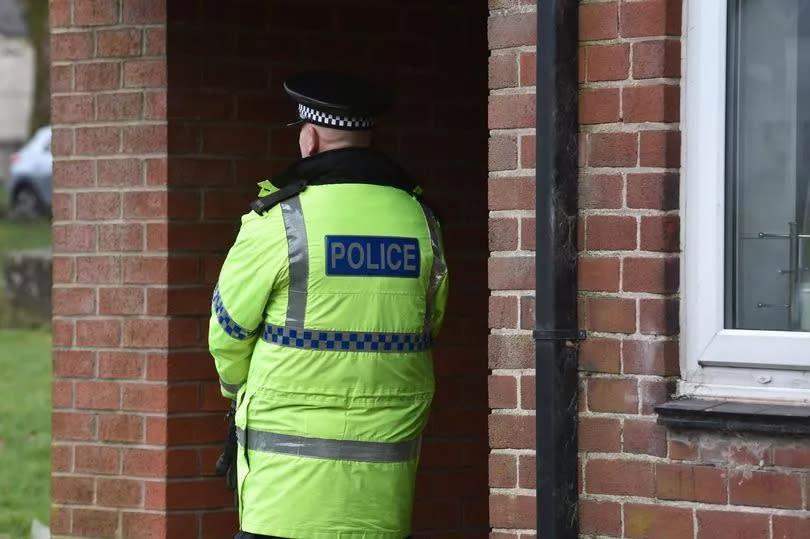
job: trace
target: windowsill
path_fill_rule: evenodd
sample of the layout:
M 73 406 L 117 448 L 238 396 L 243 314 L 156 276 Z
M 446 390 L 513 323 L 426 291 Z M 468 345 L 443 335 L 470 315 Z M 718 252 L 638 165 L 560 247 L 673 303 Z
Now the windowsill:
M 743 431 L 776 434 L 810 434 L 810 406 L 797 406 L 686 398 L 666 402 L 656 407 L 658 414 L 658 423 L 671 428 L 686 428 L 733 432 Z

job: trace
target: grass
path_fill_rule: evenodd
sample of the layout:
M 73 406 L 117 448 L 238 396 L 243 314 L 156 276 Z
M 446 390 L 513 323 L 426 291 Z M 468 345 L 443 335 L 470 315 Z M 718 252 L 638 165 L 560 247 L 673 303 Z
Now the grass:
M 0 535 L 9 533 L 12 539 L 30 538 L 31 521 L 35 518 L 44 523 L 49 522 L 50 488 L 50 443 L 51 377 L 52 373 L 50 356 L 51 338 L 46 330 L 0 330 L 0 373 L 4 374 L 0 379 Z
M 7 253 L 11 251 L 41 247 L 49 247 L 51 244 L 51 224 L 49 220 L 43 219 L 25 222 L 23 221 L 12 221 L 5 219 L 0 221 L 0 259 Z

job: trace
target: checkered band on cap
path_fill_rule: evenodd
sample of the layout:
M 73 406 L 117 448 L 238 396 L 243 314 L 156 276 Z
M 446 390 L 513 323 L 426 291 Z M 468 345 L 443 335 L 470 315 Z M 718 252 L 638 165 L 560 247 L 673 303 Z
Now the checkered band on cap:
M 313 109 L 299 103 L 298 107 L 300 119 L 321 125 L 329 127 L 353 129 L 364 129 L 371 128 L 374 124 L 373 118 L 369 117 L 346 117 L 329 114 Z

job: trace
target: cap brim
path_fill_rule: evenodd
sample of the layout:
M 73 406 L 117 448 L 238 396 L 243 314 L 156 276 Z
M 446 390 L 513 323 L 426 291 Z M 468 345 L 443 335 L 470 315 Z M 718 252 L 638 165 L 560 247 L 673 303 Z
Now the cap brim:
M 298 126 L 299 125 L 306 123 L 307 120 L 303 119 L 299 119 L 299 120 L 294 121 L 286 124 L 286 127 Z

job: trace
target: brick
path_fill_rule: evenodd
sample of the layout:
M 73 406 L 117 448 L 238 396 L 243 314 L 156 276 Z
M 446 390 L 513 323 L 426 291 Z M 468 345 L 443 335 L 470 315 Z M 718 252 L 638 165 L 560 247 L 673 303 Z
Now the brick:
M 71 18 L 71 0 L 51 0 L 49 3 L 49 21 L 52 28 L 66 27 L 70 26 Z
M 74 219 L 74 196 L 70 193 L 52 193 L 52 215 L 53 221 L 69 221 Z
M 534 209 L 536 196 L 534 177 L 516 177 L 514 178 L 497 178 L 488 180 L 488 198 L 490 210 Z
M 584 41 L 611 39 L 618 37 L 618 13 L 617 2 L 608 2 L 610 3 L 588 4 L 579 6 L 579 40 Z
M 52 405 L 54 409 L 74 408 L 73 401 L 73 383 L 69 381 L 54 381 L 52 384 Z
M 585 291 L 599 291 L 616 292 L 619 288 L 619 258 L 580 257 L 577 262 L 578 278 L 578 289 Z
M 76 343 L 80 346 L 120 346 L 121 326 L 120 321 L 109 319 L 93 319 L 89 320 L 76 320 Z
M 489 107 L 488 111 L 489 123 L 489 128 L 494 129 L 527 128 L 534 127 L 536 118 L 536 96 L 533 92 L 532 94 L 517 94 L 491 95 L 489 98 Z
M 51 65 L 50 73 L 51 87 L 52 94 L 56 94 L 62 92 L 70 92 L 73 88 L 73 65 Z
M 598 88 L 596 89 L 582 89 L 579 93 L 579 105 L 578 112 L 580 124 L 601 124 L 617 122 L 620 118 L 620 96 L 618 88 Z
M 93 438 L 95 434 L 96 424 L 96 419 L 93 414 L 85 413 L 77 413 L 52 411 L 52 435 L 54 440 L 88 440 Z
M 646 41 L 633 44 L 633 79 L 661 78 L 680 78 L 681 52 L 680 41 L 674 40 L 664 41 Z
M 535 258 L 522 256 L 520 257 L 500 257 L 490 258 L 488 262 L 488 285 L 491 290 L 530 290 L 534 289 L 535 269 Z
M 165 58 L 158 60 L 131 60 L 124 63 L 123 74 L 123 83 L 125 88 L 144 87 L 166 87 L 167 69 Z
M 525 135 L 520 137 L 520 168 L 536 168 L 536 135 Z
M 74 25 L 81 26 L 112 25 L 118 23 L 118 7 L 117 3 L 106 0 L 83 0 L 79 2 L 74 2 L 73 19 Z
M 677 292 L 679 287 L 679 260 L 675 258 L 625 258 L 623 269 L 623 291 L 658 293 L 664 294 Z
M 489 369 L 528 369 L 534 367 L 534 342 L 531 335 L 489 335 L 488 339 Z
M 113 537 L 117 531 L 119 517 L 117 511 L 113 510 L 74 508 L 72 512 L 72 531 L 74 535 L 81 537 Z
M 537 392 L 536 387 L 536 377 L 525 375 L 521 377 L 521 393 L 520 408 L 526 410 L 532 410 L 536 409 L 536 396 Z
M 99 429 L 99 439 L 104 441 L 139 442 L 144 441 L 144 433 L 143 418 L 138 416 L 126 414 L 122 415 L 113 414 L 100 416 Z
M 793 508 L 797 509 L 802 507 L 801 480 L 800 476 L 773 472 L 731 472 L 729 479 L 730 490 L 729 495 L 729 503 L 734 504 L 778 508 Z
M 610 502 L 580 499 L 579 506 L 580 532 L 587 534 L 591 533 L 600 535 L 621 536 L 621 507 L 618 503 Z
M 725 504 L 727 500 L 726 473 L 724 469 L 705 466 L 695 466 L 687 464 L 677 464 L 657 463 L 656 468 L 656 496 L 662 499 L 670 500 L 691 501 L 708 503 Z
M 69 128 L 64 128 L 54 127 L 52 130 L 52 153 L 54 157 L 72 155 L 74 152 L 74 136 L 73 129 Z M 65 162 L 57 161 L 54 165 L 54 172 L 56 173 L 57 167 L 63 167 Z M 57 184 L 57 186 L 64 187 L 68 187 L 70 183 L 63 185 Z M 70 180 L 68 177 L 68 183 Z
M 518 86 L 518 62 L 517 55 L 513 52 L 509 52 L 505 54 L 492 54 L 489 58 L 488 71 L 489 89 L 498 89 Z
M 168 410 L 168 395 L 166 386 L 162 384 L 142 383 L 131 383 L 123 385 L 122 409 L 126 410 L 150 412 L 158 412 Z M 196 390 L 191 404 L 196 405 Z
M 805 516 L 791 516 L 773 515 L 773 539 L 798 539 L 810 537 L 810 519 Z
M 591 215 L 587 219 L 586 224 L 587 228 L 586 245 L 589 250 L 632 250 L 637 248 L 637 222 L 636 217 Z
M 680 250 L 680 218 L 676 215 L 668 215 L 664 216 L 643 216 L 641 219 L 640 232 L 641 230 L 641 250 L 664 252 L 676 252 Z
M 679 331 L 679 304 L 678 300 L 672 299 L 641 299 L 639 302 L 639 331 L 644 334 L 663 335 L 676 335 Z
M 519 478 L 518 487 L 526 489 L 535 489 L 537 485 L 536 476 L 537 467 L 536 456 L 532 455 L 519 455 L 519 461 L 518 472 Z
M 504 408 L 509 409 L 517 407 L 517 379 L 513 376 L 490 375 L 488 379 L 489 408 Z
M 513 136 L 493 136 L 489 138 L 489 153 L 488 158 L 490 171 L 517 169 L 518 160 L 517 139 Z
M 624 88 L 622 92 L 622 102 L 623 118 L 625 122 L 678 122 L 680 112 L 680 87 L 676 85 L 644 85 Z
M 110 447 L 77 445 L 75 448 L 75 470 L 79 472 L 97 474 L 114 474 L 118 473 L 119 467 L 119 449 Z
M 588 407 L 589 411 L 624 413 L 634 414 L 638 412 L 639 397 L 636 379 L 598 378 L 589 378 L 587 382 Z
M 94 62 L 96 63 L 78 64 L 74 65 L 74 77 L 75 89 L 79 91 L 110 90 L 120 88 L 120 68 L 118 63 L 110 62 Z
M 612 418 L 607 418 L 584 416 L 580 415 L 578 425 L 578 450 L 585 452 L 599 452 L 612 453 L 619 452 L 621 447 L 621 425 L 620 420 Z
M 121 186 L 137 186 L 143 184 L 143 178 L 141 161 L 137 159 L 128 158 L 124 159 L 101 159 L 97 160 L 97 167 L 98 185 L 106 187 Z
M 624 505 L 625 536 L 629 538 L 648 539 L 678 539 L 688 537 L 692 537 L 694 533 L 693 516 L 691 509 L 653 505 L 646 505 L 629 503 Z
M 165 91 L 150 91 L 145 94 L 145 112 L 144 119 L 161 120 L 166 119 L 167 115 L 168 99 L 168 93 Z
M 800 446 L 786 446 L 784 447 L 776 447 L 774 450 L 774 465 L 795 468 L 810 469 L 810 447 Z
M 114 351 L 106 352 L 100 351 L 98 359 L 98 377 L 104 379 L 135 379 L 142 378 L 144 374 L 145 357 L 141 354 L 127 351 Z
M 87 381 L 87 382 L 75 382 L 75 408 L 101 409 L 112 410 L 119 408 L 121 400 L 120 397 L 120 384 L 113 382 L 103 382 Z
M 516 328 L 518 321 L 518 298 L 514 296 L 489 296 L 489 318 L 488 325 L 492 328 Z
M 167 516 L 163 514 L 134 512 L 122 512 L 122 522 L 123 536 L 134 538 L 166 537 L 172 535 L 167 530 L 171 522 L 178 521 L 178 516 L 183 520 L 190 520 L 179 534 L 188 534 L 192 536 L 196 536 L 196 529 L 192 532 L 189 527 L 196 527 L 196 515 L 191 514 L 185 515 L 177 515 Z
M 680 0 L 647 0 L 634 2 L 622 2 L 620 10 L 620 34 L 624 37 L 637 37 L 670 35 L 675 36 L 681 34 L 681 15 L 682 9 Z
M 61 476 L 51 476 L 51 492 L 53 503 L 89 504 L 93 502 L 94 489 L 93 478 Z
M 634 133 L 590 133 L 587 138 L 587 161 L 589 166 L 622 167 L 635 166 L 638 160 L 638 135 Z
M 52 472 L 69 472 L 73 470 L 73 457 L 72 446 L 66 445 L 51 445 L 51 468 Z
M 678 343 L 673 341 L 646 341 L 624 340 L 622 344 L 622 358 L 623 372 L 631 374 L 637 374 L 667 376 L 678 375 L 679 371 L 679 356 Z
M 532 449 L 536 447 L 535 416 L 518 416 L 502 414 L 489 415 L 489 433 L 490 447 L 494 449 L 500 448 L 523 449 Z
M 52 310 L 53 314 L 62 315 L 72 315 L 91 314 L 95 312 L 96 299 L 95 290 L 91 288 L 54 288 L 52 291 Z
M 696 513 L 697 519 L 697 539 L 760 539 L 769 536 L 769 515 L 761 513 L 757 514 L 738 511 L 715 511 L 698 509 Z
M 679 208 L 679 178 L 677 174 L 654 174 L 629 174 L 627 181 L 627 203 L 630 208 L 670 210 Z
M 163 284 L 168 282 L 168 268 L 169 260 L 165 257 L 158 257 L 125 257 L 123 263 L 123 277 L 124 283 L 131 284 Z
M 165 152 L 167 148 L 167 125 L 140 125 L 138 126 L 127 126 L 123 128 L 123 151 L 131 153 L 148 153 Z
M 515 488 L 517 485 L 517 461 L 515 455 L 501 454 L 489 454 L 489 486 L 499 488 Z
M 640 138 L 639 161 L 641 166 L 676 168 L 680 166 L 680 133 L 677 131 L 646 131 L 640 133 Z
M 168 193 L 165 191 L 136 191 L 124 193 L 124 218 L 159 218 L 167 216 L 168 206 Z
M 623 450 L 627 453 L 632 453 L 649 455 L 663 457 L 667 456 L 667 432 L 665 428 L 659 425 L 654 421 L 650 420 L 637 420 L 627 418 L 624 422 L 623 436 L 624 444 Z
M 53 371 L 55 376 L 59 378 L 89 378 L 94 376 L 95 372 L 95 352 L 89 351 L 53 350 Z
M 141 93 L 132 92 L 124 93 L 98 94 L 96 98 L 97 102 L 97 112 L 98 120 L 104 121 L 117 120 L 128 120 L 137 119 L 142 116 L 143 104 L 143 97 Z
M 621 175 L 581 175 L 579 181 L 579 196 L 578 204 L 581 209 L 616 209 L 622 207 L 623 189 L 623 183 Z
M 53 61 L 74 60 L 81 60 L 91 58 L 93 53 L 93 37 L 91 32 L 71 32 L 69 33 L 55 33 L 51 35 L 51 57 Z
M 592 82 L 599 81 L 616 81 L 628 79 L 630 62 L 629 58 L 630 52 L 630 44 L 618 44 L 616 45 L 610 45 L 590 46 L 585 48 L 587 80 Z
M 613 459 L 591 458 L 586 465 L 585 473 L 588 493 L 631 496 L 652 497 L 654 493 L 654 484 L 653 463 L 620 459 Z
M 266 153 L 268 136 L 266 130 L 261 128 L 253 128 L 222 126 L 209 126 L 202 133 L 203 148 L 206 153 L 213 155 L 250 155 L 254 156 Z
M 166 0 L 124 0 L 122 16 L 124 24 L 156 24 L 166 22 Z
M 489 235 L 488 233 L 489 249 L 492 251 L 510 251 L 518 248 L 518 220 L 514 218 L 489 219 Z
M 116 127 L 85 127 L 81 128 L 77 128 L 75 133 L 76 143 L 76 153 L 89 155 L 100 154 L 109 154 L 118 152 L 120 145 L 120 130 Z
M 96 192 L 98 193 L 76 193 L 76 211 L 77 219 L 84 220 L 109 220 L 119 218 L 121 213 L 121 198 L 119 193 Z
M 533 528 L 536 524 L 536 498 L 532 496 L 519 496 L 497 495 L 490 495 L 489 504 L 490 525 L 494 527 L 503 528 L 511 528 L 520 529 Z
M 592 330 L 619 333 L 634 333 L 636 328 L 636 316 L 635 307 L 636 303 L 633 299 L 603 297 L 605 298 L 588 298 L 586 302 L 586 308 L 588 328 Z
M 590 337 L 580 344 L 579 357 L 579 366 L 580 370 L 592 372 L 613 373 L 619 373 L 621 370 L 621 354 L 620 349 L 621 341 L 613 339 L 603 339 Z
M 166 50 L 166 32 L 165 28 L 149 28 L 144 30 L 145 42 L 145 54 L 148 56 L 157 56 L 165 54 Z
M 52 322 L 51 330 L 53 345 L 56 346 L 73 346 L 73 322 L 70 320 L 62 320 L 55 318 Z
M 145 305 L 144 290 L 141 288 L 99 288 L 99 314 L 106 315 L 120 315 L 145 314 Z
M 77 282 L 84 283 L 100 284 L 107 283 L 116 283 L 120 281 L 121 275 L 120 259 L 115 256 L 82 256 L 76 258 L 76 262 Z
M 520 248 L 524 250 L 536 250 L 536 218 L 523 217 L 520 220 L 521 228 Z
M 141 32 L 136 29 L 129 28 L 118 30 L 106 30 L 97 32 L 97 56 L 102 57 L 117 57 L 136 56 L 140 54 L 141 50 Z
M 144 248 L 144 225 L 138 223 L 126 224 L 114 223 L 116 224 L 103 224 L 98 227 L 98 243 L 100 251 L 142 251 Z
M 639 392 L 641 396 L 641 415 L 651 415 L 655 414 L 655 407 L 670 399 L 674 391 L 674 381 L 664 380 L 656 380 L 642 379 L 639 384 Z
M 70 95 L 66 96 L 54 96 L 51 101 L 52 119 L 53 123 L 76 123 L 92 121 L 94 116 L 93 101 L 92 95 Z
M 668 455 L 671 460 L 679 460 L 692 461 L 696 460 L 698 456 L 697 447 L 688 442 L 680 440 L 674 440 L 670 439 L 668 446 Z
M 143 477 L 165 477 L 168 471 L 168 455 L 166 450 L 143 449 L 137 448 L 124 448 L 122 455 L 122 469 L 124 474 L 129 475 Z M 185 457 L 184 461 L 196 464 L 196 458 L 189 458 L 188 451 L 183 451 Z
M 536 86 L 536 68 L 537 66 L 536 53 L 532 52 L 522 52 L 519 59 L 520 73 L 520 85 L 524 87 L 532 86 Z
M 536 44 L 537 38 L 537 33 L 536 14 L 531 12 L 520 13 L 490 16 L 488 20 L 488 40 L 490 49 L 498 49 L 521 46 L 532 46 Z
M 76 188 L 93 186 L 95 182 L 94 165 L 93 161 L 85 160 L 77 160 L 75 161 L 58 161 L 54 162 L 54 186 L 58 188 Z
M 521 321 L 520 328 L 528 330 L 535 328 L 535 298 L 531 296 L 522 296 L 520 299 L 520 317 Z
M 143 483 L 137 480 L 118 478 L 99 478 L 97 481 L 97 504 L 109 507 L 137 507 L 141 505 L 143 500 Z

